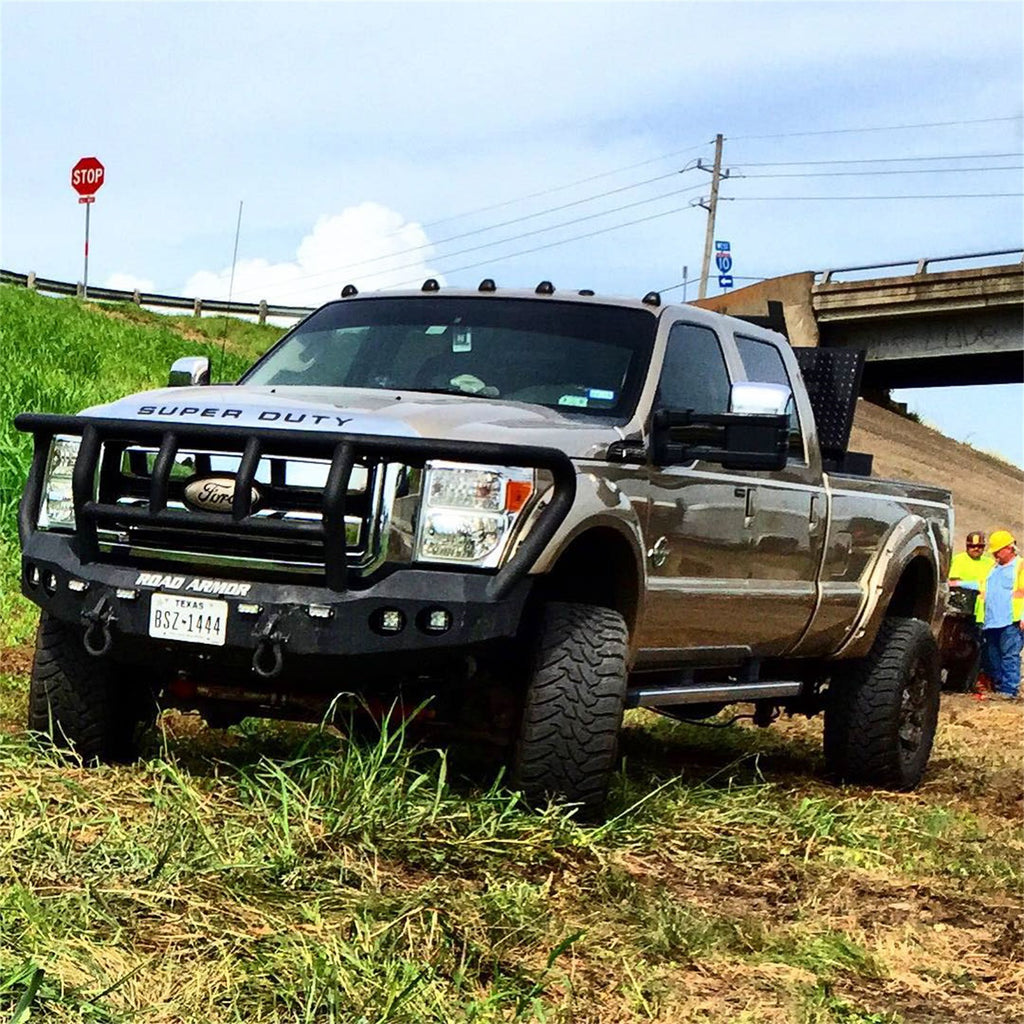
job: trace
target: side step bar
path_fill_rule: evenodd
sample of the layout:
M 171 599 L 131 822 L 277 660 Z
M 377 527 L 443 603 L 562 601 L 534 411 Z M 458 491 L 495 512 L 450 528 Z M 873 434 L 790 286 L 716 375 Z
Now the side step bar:
M 644 687 L 627 692 L 627 707 L 653 707 L 682 704 L 729 702 L 746 702 L 769 698 L 793 697 L 799 695 L 804 685 L 798 681 L 776 681 L 664 687 Z

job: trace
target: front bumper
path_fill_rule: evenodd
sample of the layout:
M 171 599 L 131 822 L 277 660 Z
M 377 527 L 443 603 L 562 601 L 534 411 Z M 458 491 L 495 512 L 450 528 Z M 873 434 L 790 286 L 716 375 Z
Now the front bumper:
M 532 582 L 527 575 L 499 592 L 492 586 L 493 576 L 468 572 L 406 568 L 396 570 L 366 589 L 338 591 L 325 587 L 258 581 L 227 581 L 185 571 L 166 573 L 91 561 L 84 565 L 75 553 L 73 537 L 40 532 L 31 533 L 23 547 L 22 592 L 48 614 L 67 623 L 87 626 L 106 623 L 113 651 L 126 640 L 138 652 L 140 642 L 167 655 L 166 662 L 237 660 L 239 653 L 250 657 L 260 645 L 277 644 L 284 656 L 410 656 L 452 653 L 516 635 Z M 150 602 L 154 593 L 211 598 L 226 602 L 228 609 L 224 646 L 150 638 Z M 438 610 L 448 612 L 449 625 L 442 631 L 429 629 L 429 612 Z M 390 633 L 381 629 L 383 611 L 398 611 L 402 627 Z M 161 576 L 159 586 L 146 582 Z

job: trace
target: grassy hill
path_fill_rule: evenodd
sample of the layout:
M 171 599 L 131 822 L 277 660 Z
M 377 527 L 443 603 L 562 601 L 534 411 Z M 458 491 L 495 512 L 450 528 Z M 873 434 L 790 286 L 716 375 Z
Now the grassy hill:
M 58 757 L 24 732 L 32 611 L 18 596 L 14 513 L 28 452 L 9 420 L 20 409 L 67 411 L 162 382 L 173 358 L 203 352 L 218 363 L 224 322 L 160 317 L 128 307 L 100 310 L 0 286 L 5 373 L 0 383 L 0 1012 L 5 1021 L 30 1004 L 33 1019 L 60 1022 L 319 1022 L 397 1024 L 524 1021 L 605 1024 L 642 1021 L 765 1024 L 978 1024 L 1012 1019 L 1024 985 L 1021 907 L 1022 874 L 1020 708 L 947 697 L 931 768 L 921 789 L 911 795 L 833 787 L 821 779 L 820 722 L 788 720 L 764 731 L 743 722 L 702 728 L 630 712 L 607 825 L 585 828 L 563 809 L 530 812 L 500 786 L 462 778 L 443 752 L 408 745 L 400 727 L 385 728 L 376 743 L 348 738 L 345 720 L 323 729 L 248 721 L 226 732 L 208 729 L 196 716 L 165 714 L 144 758 L 134 765 L 91 769 Z M 857 436 L 883 474 L 922 467 L 921 451 L 934 443 L 941 468 L 969 481 L 976 453 L 882 417 L 882 447 Z M 220 378 L 231 378 L 278 333 L 232 321 Z M 879 430 L 873 409 L 859 410 L 858 431 Z M 1021 478 L 996 465 L 995 493 Z

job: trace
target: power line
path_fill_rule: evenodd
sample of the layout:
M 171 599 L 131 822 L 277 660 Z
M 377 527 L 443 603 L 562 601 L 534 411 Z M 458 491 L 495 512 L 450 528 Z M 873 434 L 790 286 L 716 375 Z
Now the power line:
M 844 171 L 787 172 L 766 174 L 746 174 L 741 171 L 733 171 L 731 178 L 752 179 L 805 178 L 815 177 L 889 175 L 960 173 L 982 173 L 1013 170 L 1024 170 L 1024 165 L 1011 165 L 1013 166 L 994 167 L 936 168 Z
M 445 273 L 452 274 L 482 266 L 490 265 L 495 262 L 530 254 L 552 248 L 575 241 L 593 237 L 657 219 L 661 217 L 694 209 L 692 205 L 671 210 L 585 233 L 527 249 L 505 254 L 495 257 L 491 260 L 487 260 L 455 268 L 448 268 Z M 407 280 L 396 287 L 403 287 L 416 284 L 417 280 Z
M 828 160 L 776 161 L 760 162 L 738 161 L 738 165 L 750 167 L 792 166 L 811 166 L 868 163 L 887 163 L 920 162 L 947 160 L 982 159 L 1001 159 L 1021 156 L 1020 151 L 1010 153 L 966 154 L 951 154 L 934 156 L 869 158 Z
M 1024 192 L 1005 192 L 1001 193 L 960 193 L 954 194 L 884 195 L 856 196 L 759 196 L 725 197 L 732 201 L 837 201 L 860 200 L 883 200 L 890 201 L 894 200 L 983 198 L 1024 197 Z
M 692 152 L 711 144 L 711 142 L 698 144 L 619 168 L 594 175 L 568 183 L 500 202 L 425 223 L 421 226 L 428 228 L 451 221 L 501 208 L 579 186 L 594 181 Z
M 366 268 L 374 264 L 429 250 L 454 242 L 578 206 L 670 178 L 674 178 L 696 167 L 675 171 L 609 190 L 604 192 L 494 224 L 453 235 L 446 238 L 336 267 L 300 277 L 294 280 L 307 282 L 339 275 L 348 270 L 358 269 L 365 272 Z M 608 210 L 604 213 L 613 213 L 630 207 L 629 205 Z M 501 244 L 509 239 L 502 239 L 489 244 Z M 662 197 L 655 197 L 641 202 L 651 202 Z M 663 195 L 668 197 L 679 193 L 674 191 Z M 254 288 L 240 294 L 256 293 Z M 602 216 L 599 213 L 590 216 Z M 576 223 L 570 220 L 567 224 Z
M 692 206 L 677 208 L 611 226 L 528 249 L 500 255 L 488 260 L 445 270 L 448 275 L 483 266 L 492 265 L 496 262 L 542 251 L 575 241 L 593 237 L 696 208 Z M 914 195 L 892 196 L 842 196 L 836 197 L 822 196 L 800 197 L 744 197 L 735 201 L 760 201 L 819 200 L 861 200 L 934 199 L 1011 197 L 1023 197 L 1024 193 L 992 193 L 986 194 Z M 418 281 L 410 279 L 400 283 L 397 287 L 413 286 Z M 732 197 L 719 197 L 723 199 Z
M 907 130 L 925 128 L 959 126 L 992 123 L 998 123 L 1022 120 L 1023 114 L 1009 116 L 966 120 L 881 126 L 798 132 L 757 135 L 733 136 L 726 137 L 731 141 L 771 139 L 843 134 Z
M 660 194 L 656 196 L 566 221 L 556 224 L 474 246 L 435 256 L 433 262 L 441 262 L 463 255 L 556 230 L 645 205 L 682 194 L 688 193 L 704 187 L 704 181 L 696 185 Z M 394 273 L 417 266 L 417 262 L 394 267 L 389 267 L 380 272 Z M 308 292 L 317 286 L 295 289 L 295 294 L 300 294 L 304 291 Z M 407 253 L 396 253 L 396 258 Z M 674 210 L 654 216 L 662 216 Z

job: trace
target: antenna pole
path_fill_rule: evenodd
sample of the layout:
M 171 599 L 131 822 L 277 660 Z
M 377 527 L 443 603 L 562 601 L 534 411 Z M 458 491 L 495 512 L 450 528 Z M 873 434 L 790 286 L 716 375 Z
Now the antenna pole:
M 229 307 L 233 296 L 233 286 L 234 282 L 243 206 L 243 201 L 240 200 L 239 205 L 230 277 L 229 280 L 228 303 Z M 218 380 L 223 370 L 224 364 L 229 313 L 226 311 L 223 328 L 221 356 L 219 370 L 217 376 Z

